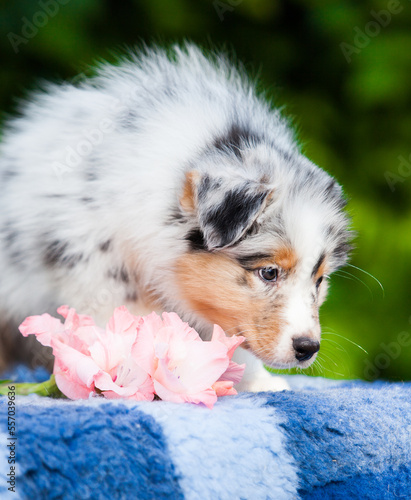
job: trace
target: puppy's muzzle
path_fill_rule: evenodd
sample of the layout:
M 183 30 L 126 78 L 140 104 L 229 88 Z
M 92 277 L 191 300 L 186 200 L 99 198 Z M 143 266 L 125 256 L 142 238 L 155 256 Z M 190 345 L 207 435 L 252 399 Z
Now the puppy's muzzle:
M 299 362 L 306 361 L 312 358 L 315 353 L 319 351 L 320 347 L 320 343 L 307 337 L 299 337 L 293 339 L 293 346 L 295 353 L 295 357 Z

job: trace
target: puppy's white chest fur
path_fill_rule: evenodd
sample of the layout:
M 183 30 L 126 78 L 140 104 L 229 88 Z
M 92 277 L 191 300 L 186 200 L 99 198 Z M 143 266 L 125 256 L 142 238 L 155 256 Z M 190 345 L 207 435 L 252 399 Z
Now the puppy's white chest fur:
M 239 347 L 234 353 L 233 360 L 237 363 L 246 365 L 245 371 L 242 379 L 240 383 L 235 386 L 237 390 L 243 392 L 277 391 L 288 390 L 291 388 L 285 378 L 278 376 L 273 376 L 266 370 L 261 360 L 251 353 L 250 352 Z

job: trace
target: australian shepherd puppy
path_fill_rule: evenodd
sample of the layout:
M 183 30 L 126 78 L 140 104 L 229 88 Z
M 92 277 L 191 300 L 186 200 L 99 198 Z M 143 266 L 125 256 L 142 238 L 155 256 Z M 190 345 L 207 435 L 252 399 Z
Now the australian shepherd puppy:
M 153 311 L 175 311 L 206 339 L 216 322 L 229 334 L 246 336 L 239 357 L 248 364 L 240 390 L 282 389 L 286 384 L 263 369 L 263 363 L 275 368 L 308 367 L 315 359 L 320 346 L 319 308 L 326 296 L 328 276 L 347 261 L 349 229 L 341 188 L 335 180 L 301 154 L 286 120 L 257 93 L 255 85 L 221 55 L 205 56 L 196 46 L 188 45 L 167 52 L 155 48 L 131 55 L 116 66 L 102 65 L 94 76 L 73 84 L 49 85 L 21 107 L 21 116 L 7 122 L 0 145 L 0 317 L 2 325 L 2 365 L 22 357 L 40 359 L 30 345 L 24 346 L 15 326 L 29 314 L 53 313 L 60 304 L 69 304 L 80 312 L 94 315 L 103 325 L 115 307 L 124 304 L 136 315 Z

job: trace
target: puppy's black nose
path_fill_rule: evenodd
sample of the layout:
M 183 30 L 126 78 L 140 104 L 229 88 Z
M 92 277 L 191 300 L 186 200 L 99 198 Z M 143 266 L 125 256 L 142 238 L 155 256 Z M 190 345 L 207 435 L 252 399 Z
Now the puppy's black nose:
M 293 339 L 293 347 L 295 351 L 295 356 L 298 361 L 305 361 L 310 359 L 315 353 L 319 351 L 320 347 L 320 343 L 309 338 L 305 337 L 300 337 Z

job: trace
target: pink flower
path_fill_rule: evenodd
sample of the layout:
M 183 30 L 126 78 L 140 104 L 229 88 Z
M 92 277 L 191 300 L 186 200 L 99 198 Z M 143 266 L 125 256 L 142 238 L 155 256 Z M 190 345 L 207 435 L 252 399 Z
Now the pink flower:
M 240 336 L 227 337 L 221 327 L 214 325 L 214 329 L 212 339 L 214 341 L 223 343 L 227 349 L 227 355 L 229 359 L 229 363 L 226 371 L 221 376 L 218 381 L 213 384 L 213 388 L 216 392 L 217 396 L 234 395 L 238 393 L 233 386 L 241 381 L 244 372 L 245 366 L 244 364 L 240 365 L 231 360 L 235 350 L 244 340 L 244 337 Z
M 116 309 L 105 330 L 98 327 L 90 316 L 80 315 L 66 306 L 62 306 L 57 310 L 65 319 L 64 323 L 48 314 L 26 318 L 19 328 L 24 337 L 33 333 L 43 345 L 52 347 L 55 358 L 54 373 L 57 385 L 61 392 L 71 399 L 84 399 L 94 393 L 101 394 L 108 398 L 127 398 L 137 400 L 152 400 L 156 394 L 165 401 L 203 403 L 211 409 L 219 396 L 237 394 L 233 386 L 240 381 L 244 370 L 244 365 L 238 365 L 231 360 L 234 351 L 245 338 L 239 336 L 230 338 L 215 324 L 211 341 L 203 342 L 197 332 L 174 313 L 163 313 L 162 319 L 154 312 L 145 317 L 132 316 L 124 306 Z
M 230 361 L 235 348 L 245 339 L 242 337 L 228 338 L 220 327 L 215 324 L 212 341 L 208 342 L 202 341 L 197 332 L 184 322 L 174 313 L 162 313 L 163 321 L 157 314 L 153 313 L 144 318 L 139 328 L 139 336 L 141 336 L 141 344 L 146 347 L 140 352 L 134 347 L 134 354 L 140 365 L 144 366 L 153 379 L 156 394 L 163 400 L 174 402 L 182 402 L 203 403 L 211 409 L 215 403 L 218 395 L 236 394 L 233 384 L 239 381 L 244 371 L 244 367 Z
M 108 398 L 126 397 L 137 400 L 152 400 L 154 396 L 153 384 L 148 374 L 134 360 L 131 354 L 133 345 L 137 343 L 137 328 L 141 320 L 130 314 L 124 306 L 116 309 L 105 330 L 97 327 L 91 317 L 77 314 L 74 309 L 63 306 L 57 310 L 65 319 L 64 324 L 47 314 L 27 318 L 20 326 L 20 330 L 23 335 L 35 334 L 43 345 L 52 347 L 55 358 L 54 373 L 57 385 L 63 394 L 72 399 L 86 399 L 92 393 L 101 393 Z

